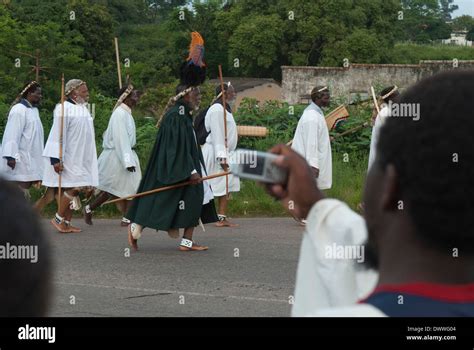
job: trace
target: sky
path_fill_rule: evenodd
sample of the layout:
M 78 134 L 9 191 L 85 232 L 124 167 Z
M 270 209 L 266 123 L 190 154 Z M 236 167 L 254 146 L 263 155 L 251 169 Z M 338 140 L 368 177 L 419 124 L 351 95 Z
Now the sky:
M 455 4 L 459 6 L 459 10 L 453 12 L 453 17 L 458 17 L 464 15 L 469 15 L 473 17 L 474 17 L 474 0 L 455 0 L 454 3 Z

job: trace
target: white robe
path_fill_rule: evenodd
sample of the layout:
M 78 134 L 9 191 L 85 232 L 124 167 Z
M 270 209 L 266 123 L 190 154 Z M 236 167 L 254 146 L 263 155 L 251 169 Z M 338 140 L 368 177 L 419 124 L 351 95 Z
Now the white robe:
M 64 105 L 63 149 L 63 163 L 64 169 L 62 173 L 62 187 L 85 187 L 87 186 L 98 187 L 98 168 L 93 119 L 86 104 L 76 104 L 66 101 Z M 54 120 L 43 154 L 45 165 L 43 180 L 43 185 L 49 187 L 58 187 L 59 175 L 54 171 L 54 167 L 50 163 L 50 158 L 59 158 L 59 150 L 61 114 L 61 106 L 59 103 L 54 110 Z
M 354 212 L 343 202 L 333 199 L 322 199 L 315 204 L 308 215 L 306 228 L 301 247 L 296 280 L 294 304 L 292 310 L 292 316 L 314 316 L 323 309 L 352 306 L 359 300 L 367 296 L 374 289 L 378 276 L 373 270 L 356 269 L 358 263 L 356 259 L 339 259 L 327 255 L 327 250 L 333 251 L 332 247 L 344 247 L 360 245 L 367 239 L 367 233 L 365 221 L 362 217 Z
M 368 164 L 369 169 L 374 162 L 376 157 L 376 150 L 377 144 L 379 139 L 380 131 L 386 120 L 390 116 L 390 111 L 387 105 L 383 104 L 381 109 L 376 118 L 374 125 L 372 129 L 370 148 Z
M 141 179 L 141 172 L 139 159 L 133 148 L 136 144 L 136 129 L 134 120 L 129 106 L 122 104 L 115 109 L 110 118 L 108 126 L 103 136 L 103 150 L 98 160 L 99 178 L 99 189 L 118 197 L 123 197 L 135 194 Z M 136 172 L 128 172 L 127 167 L 135 167 Z
M 224 111 L 223 105 L 215 103 L 208 110 L 205 117 L 205 127 L 208 132 L 210 131 L 205 143 L 202 148 L 203 156 L 208 175 L 224 172 L 216 158 L 226 158 L 229 165 L 232 161 L 232 153 L 236 150 L 238 139 L 237 128 L 232 113 L 226 112 L 227 130 L 227 153 L 225 146 Z M 209 180 L 213 192 L 216 197 L 220 197 L 226 195 L 226 176 Z M 240 191 L 240 179 L 232 174 L 228 176 L 228 188 L 229 192 L 236 192 Z
M 322 111 L 313 101 L 304 111 L 298 123 L 295 133 L 292 145 L 293 150 L 294 150 L 304 157 L 310 166 L 319 169 L 319 176 L 317 180 L 318 187 L 321 189 L 330 189 L 332 185 L 332 160 L 331 147 L 328 128 Z
M 4 131 L 2 143 L 0 172 L 6 180 L 22 182 L 38 181 L 42 179 L 43 169 L 44 164 L 42 156 L 44 141 L 44 136 L 42 123 L 40 119 L 38 109 L 34 107 L 28 107 L 22 103 L 18 103 L 12 107 L 9 114 L 7 123 Z M 7 164 L 7 159 L 2 157 L 10 157 L 15 158 L 16 162 L 15 169 L 12 170 Z

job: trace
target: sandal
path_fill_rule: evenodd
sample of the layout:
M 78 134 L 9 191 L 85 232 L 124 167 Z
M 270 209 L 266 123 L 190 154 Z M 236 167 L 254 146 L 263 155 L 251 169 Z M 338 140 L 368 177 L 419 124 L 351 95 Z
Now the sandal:
M 183 238 L 181 241 L 179 248 L 180 251 L 203 251 L 208 250 L 208 247 L 206 246 L 202 246 L 197 244 L 193 241 Z
M 219 221 L 214 225 L 217 227 L 239 227 L 239 225 L 237 224 L 232 223 L 227 220 L 227 216 L 220 214 L 218 214 L 218 217 Z
M 130 226 L 131 222 L 131 221 L 124 217 L 123 217 L 121 221 L 121 222 L 120 226 L 123 227 L 128 227 L 129 224 Z
M 70 233 L 72 232 L 69 227 L 65 224 L 64 220 L 60 220 L 62 221 L 58 223 L 56 218 L 54 218 L 51 220 L 51 224 L 55 227 L 58 232 L 63 234 Z

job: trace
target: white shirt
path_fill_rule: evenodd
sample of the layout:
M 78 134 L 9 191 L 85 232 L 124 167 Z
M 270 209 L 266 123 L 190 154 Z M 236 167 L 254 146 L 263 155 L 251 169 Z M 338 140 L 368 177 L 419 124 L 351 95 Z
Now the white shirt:
M 63 163 L 64 169 L 62 173 L 62 187 L 73 187 L 98 186 L 98 169 L 94 127 L 92 117 L 86 104 L 76 104 L 66 101 L 64 105 L 63 149 Z M 58 187 L 59 177 L 50 163 L 50 158 L 59 158 L 61 111 L 61 104 L 58 104 L 54 111 L 54 120 L 43 154 L 45 165 L 43 180 L 43 185 L 49 187 Z
M 295 133 L 292 145 L 293 149 L 304 157 L 310 166 L 319 169 L 319 176 L 317 180 L 319 189 L 329 189 L 332 185 L 332 160 L 331 147 L 328 129 L 322 110 L 313 101 L 304 111 L 298 123 Z
M 0 171 L 3 177 L 10 181 L 28 182 L 33 181 L 38 181 L 42 179 L 44 165 L 42 156 L 44 141 L 43 127 L 39 116 L 39 112 L 37 108 L 30 105 L 25 99 L 19 103 L 14 105 L 10 110 L 7 123 L 3 134 Z M 16 160 L 15 170 L 7 166 L 7 159 L 2 157 L 10 157 Z
M 322 310 L 329 308 L 352 306 L 360 299 L 365 297 L 374 289 L 378 274 L 370 270 L 356 269 L 359 259 L 355 256 L 339 256 L 339 249 L 361 246 L 367 238 L 366 224 L 363 218 L 354 212 L 343 202 L 333 199 L 322 199 L 315 204 L 308 215 L 306 229 L 302 242 L 297 272 L 294 303 L 291 316 L 313 316 Z M 360 257 L 365 258 L 364 252 Z

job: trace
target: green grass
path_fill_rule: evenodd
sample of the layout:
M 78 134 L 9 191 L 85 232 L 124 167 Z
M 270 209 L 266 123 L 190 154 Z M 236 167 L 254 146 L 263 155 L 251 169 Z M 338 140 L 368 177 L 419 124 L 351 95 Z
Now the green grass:
M 474 47 L 461 46 L 438 44 L 428 45 L 424 44 L 424 45 L 404 43 L 396 44 L 393 49 L 391 57 L 391 61 L 398 64 L 418 64 L 420 60 L 451 60 L 455 59 L 462 60 L 474 60 Z
M 357 154 L 349 154 L 347 158 L 344 158 L 344 154 L 333 153 L 333 185 L 331 189 L 325 192 L 328 197 L 339 199 L 347 203 L 352 209 L 356 210 L 357 206 L 362 201 L 362 194 L 366 176 L 368 163 L 368 154 L 359 155 Z

